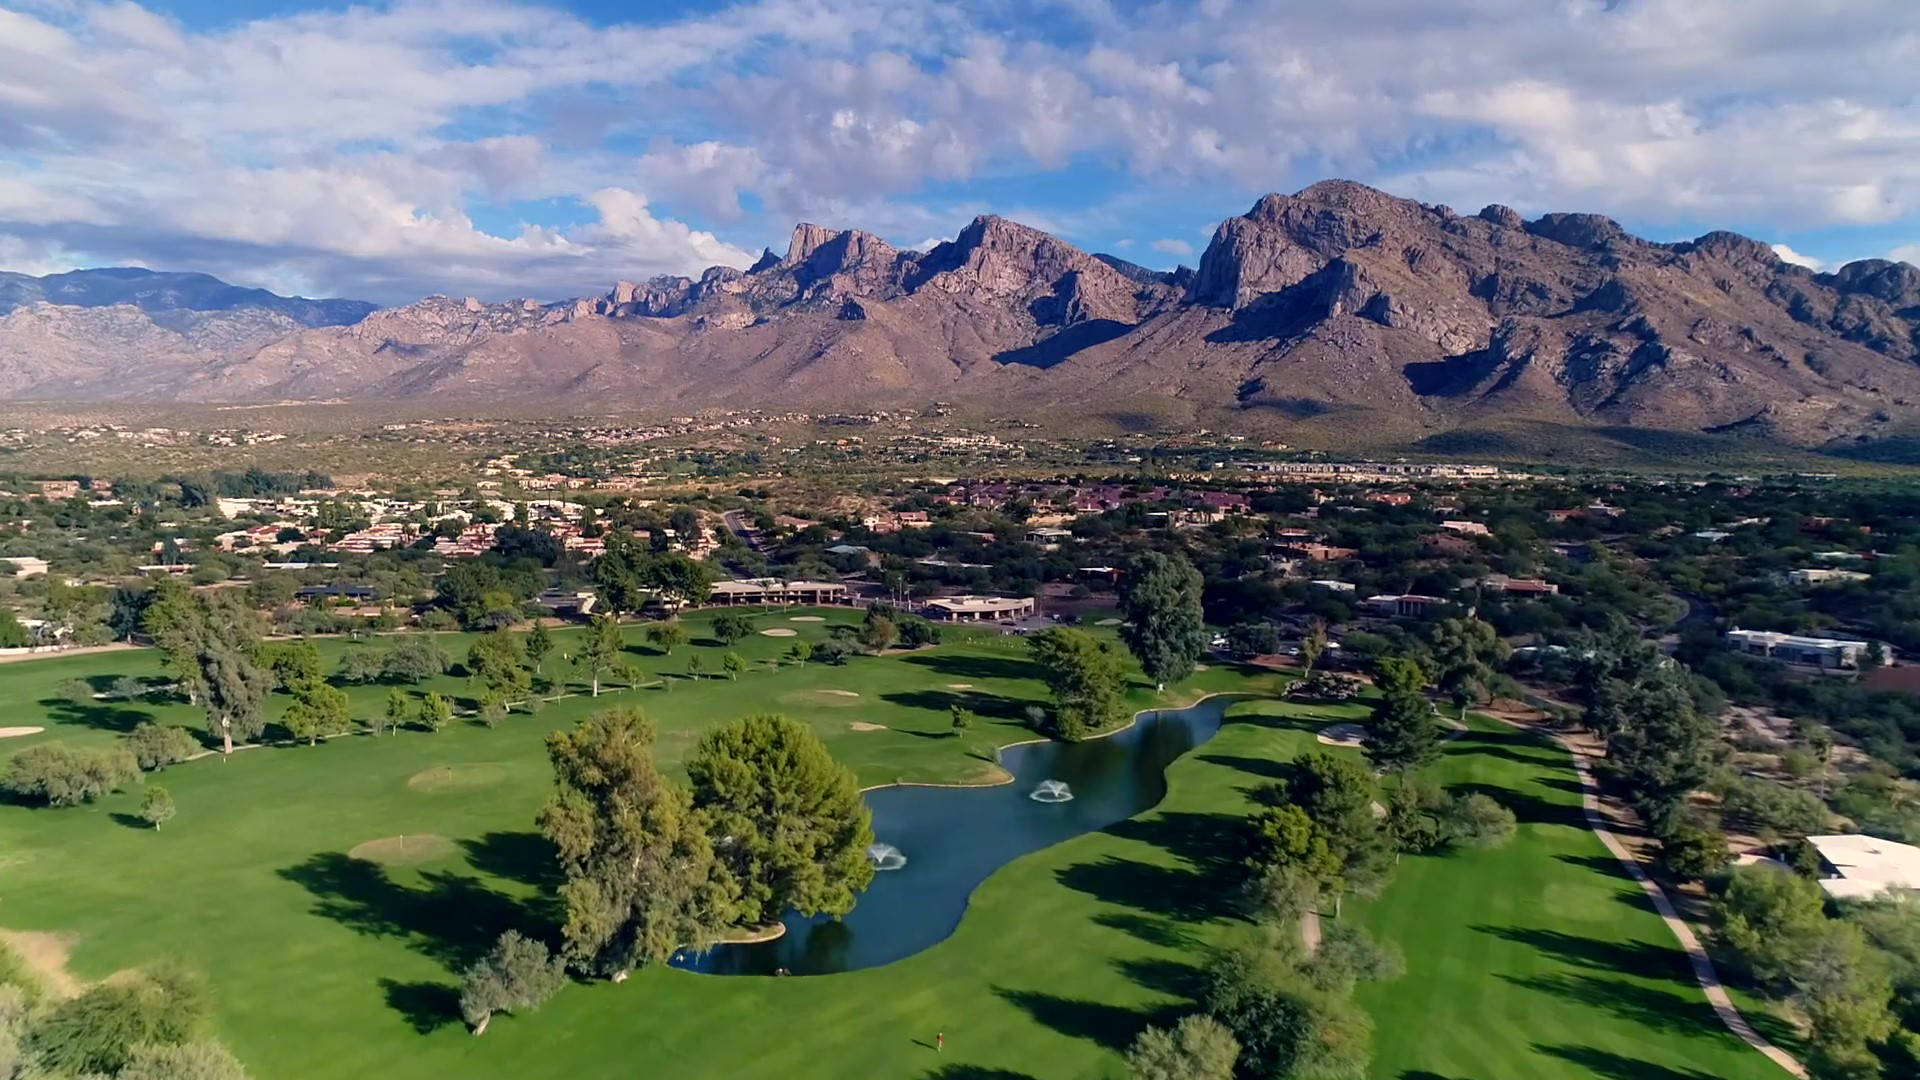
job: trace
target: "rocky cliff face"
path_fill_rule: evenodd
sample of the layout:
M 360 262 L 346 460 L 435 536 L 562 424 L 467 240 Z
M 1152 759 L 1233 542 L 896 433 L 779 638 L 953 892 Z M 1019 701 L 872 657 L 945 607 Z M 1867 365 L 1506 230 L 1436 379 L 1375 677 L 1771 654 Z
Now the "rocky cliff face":
M 616 284 L 606 295 L 558 303 L 487 304 L 439 297 L 375 313 L 255 303 L 210 314 L 183 306 L 226 295 L 209 279 L 160 288 L 148 281 L 117 306 L 81 307 L 0 276 L 0 395 L 49 397 L 173 396 L 212 400 L 439 396 L 476 402 L 590 399 L 686 408 L 709 404 L 842 407 L 948 398 L 1023 410 L 1119 411 L 1126 402 L 1160 401 L 1212 425 L 1325 423 L 1388 440 L 1514 417 L 1559 423 L 1756 431 L 1806 445 L 1920 430 L 1920 268 L 1872 260 L 1820 275 L 1782 262 L 1762 243 L 1721 231 L 1673 245 L 1643 241 L 1596 214 L 1548 214 L 1531 221 L 1501 205 L 1466 216 L 1339 180 L 1287 195 L 1269 195 L 1218 228 L 1196 271 L 1156 272 L 987 215 L 925 253 L 897 249 L 868 232 L 798 225 L 783 255 L 768 250 L 750 267 Z M 124 300 L 131 286 L 92 284 L 87 297 Z M 177 328 L 162 321 L 181 310 L 196 311 Z

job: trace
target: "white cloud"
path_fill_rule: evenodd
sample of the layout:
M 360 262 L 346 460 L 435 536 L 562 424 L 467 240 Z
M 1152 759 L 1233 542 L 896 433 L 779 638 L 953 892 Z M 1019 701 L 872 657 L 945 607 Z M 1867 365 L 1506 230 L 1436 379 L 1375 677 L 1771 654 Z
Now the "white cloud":
M 1770 246 L 1772 250 L 1783 262 L 1817 271 L 1825 269 L 1827 264 L 1823 260 L 1799 253 L 1786 244 L 1777 243 Z
M 1920 266 L 1920 243 L 1898 246 L 1888 253 L 1888 259 Z
M 1150 246 L 1154 251 L 1182 258 L 1192 256 L 1195 250 L 1192 244 L 1186 241 L 1172 238 L 1164 238 L 1153 241 Z
M 1083 212 L 981 205 L 965 185 L 1051 169 L 1125 170 L 1135 191 L 1224 192 L 1288 189 L 1325 175 L 1349 175 L 1429 201 L 1600 211 L 1651 224 L 1689 222 L 1779 231 L 1822 226 L 1886 227 L 1920 217 L 1920 116 L 1912 107 L 1912 0 L 1854 0 L 1845 19 L 1794 0 L 1454 0 L 1359 0 L 1341 5 L 1225 0 L 1118 6 L 1108 0 L 1053 0 L 1051 19 L 1018 19 L 1001 0 L 750 0 L 608 26 L 522 0 L 392 0 L 194 28 L 125 0 L 1 1 L 0 74 L 0 251 L 54 252 L 312 280 L 316 288 L 393 299 L 431 279 L 457 293 L 597 288 L 610 272 L 687 271 L 734 249 L 698 224 L 772 237 L 800 217 L 904 238 L 946 235 L 983 209 L 1093 233 L 1117 227 Z M 522 228 L 520 205 L 585 207 L 569 221 Z M 1076 33 L 1047 38 L 1064 19 Z

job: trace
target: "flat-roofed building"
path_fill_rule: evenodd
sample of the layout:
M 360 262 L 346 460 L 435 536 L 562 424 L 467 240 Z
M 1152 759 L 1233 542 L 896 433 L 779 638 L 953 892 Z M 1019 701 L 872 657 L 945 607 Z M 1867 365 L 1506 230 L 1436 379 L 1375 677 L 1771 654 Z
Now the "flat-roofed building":
M 9 576 L 25 578 L 45 575 L 49 569 L 49 561 L 37 557 L 17 556 L 0 558 L 0 567 L 8 568 Z
M 1368 598 L 1363 602 L 1369 610 L 1377 614 L 1408 617 L 1422 616 L 1436 606 L 1446 602 L 1441 598 L 1416 594 L 1376 595 Z
M 996 621 L 1031 617 L 1037 612 L 1036 603 L 1032 597 L 1005 597 L 974 595 L 960 595 L 932 599 L 924 605 L 925 614 L 933 618 L 954 621 Z
M 1823 874 L 1819 883 L 1829 896 L 1838 899 L 1872 899 L 1893 891 L 1920 890 L 1920 848 L 1861 834 L 1807 836 L 1806 841 L 1819 856 Z
M 829 605 L 850 603 L 847 585 L 837 582 L 799 581 L 785 582 L 773 578 L 728 580 L 716 583 L 711 588 L 710 603 L 722 605 Z
M 1747 655 L 1785 663 L 1831 670 L 1856 669 L 1870 647 L 1867 641 L 1811 637 L 1768 631 L 1745 630 L 1736 628 L 1726 632 L 1725 639 L 1729 647 Z

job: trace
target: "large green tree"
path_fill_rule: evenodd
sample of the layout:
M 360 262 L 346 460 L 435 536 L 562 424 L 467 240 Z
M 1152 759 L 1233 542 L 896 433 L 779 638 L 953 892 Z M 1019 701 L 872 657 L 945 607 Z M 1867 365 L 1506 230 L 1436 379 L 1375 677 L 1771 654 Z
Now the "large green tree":
M 344 733 L 351 728 L 350 700 L 346 693 L 317 678 L 296 684 L 292 689 L 294 699 L 283 716 L 283 724 L 294 738 L 307 740 L 312 746 L 321 738 Z
M 274 674 L 257 662 L 259 637 L 252 612 L 238 610 L 233 604 L 203 603 L 196 636 L 195 658 L 199 691 L 204 701 L 210 731 L 221 739 L 223 754 L 231 754 L 235 739 L 246 740 L 258 737 L 265 728 L 265 703 L 274 681 Z
M 1123 638 L 1146 672 L 1160 686 L 1187 677 L 1207 647 L 1207 637 L 1201 603 L 1203 578 L 1184 557 L 1147 551 L 1129 562 L 1121 581 L 1119 596 Z
M 706 818 L 717 854 L 739 886 L 739 919 L 753 925 L 772 923 L 790 909 L 805 915 L 846 913 L 873 878 L 873 868 L 865 852 L 873 840 L 871 817 L 852 772 L 835 761 L 810 727 L 779 715 L 752 715 L 706 733 L 686 765 L 693 784 L 693 806 Z
M 1467 708 L 1486 701 L 1495 673 L 1495 667 L 1509 651 L 1492 626 L 1479 618 L 1469 617 L 1447 619 L 1436 625 L 1430 639 L 1437 685 L 1459 706 L 1463 721 Z
M 1420 688 L 1426 677 L 1414 660 L 1397 657 L 1384 657 L 1376 664 L 1374 678 L 1381 695 L 1374 707 L 1365 738 L 1366 753 L 1376 767 L 1386 772 L 1403 773 L 1423 767 L 1438 758 L 1442 748 L 1442 732 L 1440 722 Z
M 1624 789 L 1649 826 L 1657 835 L 1666 835 L 1681 821 L 1687 795 L 1708 781 L 1723 752 L 1718 723 L 1697 709 L 1684 679 L 1684 670 L 1675 665 L 1656 669 L 1647 677 L 1623 687 L 1616 699 L 1612 729 L 1607 736 L 1607 771 Z
M 653 762 L 654 726 L 637 709 L 597 713 L 569 730 L 551 733 L 546 741 L 557 792 L 538 816 L 541 830 L 557 849 L 564 880 L 560 890 L 565 907 L 563 955 L 575 970 L 622 979 L 634 965 L 668 960 L 680 947 L 699 947 L 717 939 L 736 919 L 732 878 L 718 860 L 688 791 L 665 780 Z
M 1123 701 L 1124 673 L 1120 656 L 1110 644 L 1083 631 L 1070 628 L 1054 628 L 1030 635 L 1027 640 L 1031 654 L 1054 700 L 1049 733 L 1066 741 L 1077 741 L 1124 720 L 1126 714 Z
M 610 614 L 599 614 L 591 618 L 586 636 L 576 662 L 589 676 L 592 696 L 598 698 L 601 676 L 621 664 L 624 653 L 624 638 L 616 618 Z
M 476 638 L 470 647 L 465 663 L 470 676 L 503 701 L 514 701 L 525 697 L 531 690 L 531 677 L 526 665 L 526 658 L 521 638 L 503 629 L 497 629 Z

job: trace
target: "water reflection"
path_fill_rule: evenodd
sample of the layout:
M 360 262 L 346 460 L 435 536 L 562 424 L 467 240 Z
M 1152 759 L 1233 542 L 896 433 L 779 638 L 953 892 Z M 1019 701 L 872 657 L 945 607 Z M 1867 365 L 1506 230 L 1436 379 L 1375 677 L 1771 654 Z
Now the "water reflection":
M 1114 736 L 1076 744 L 1040 743 L 1006 749 L 1001 764 L 1014 774 L 1014 783 L 990 788 L 889 787 L 867 793 L 877 842 L 909 854 L 904 867 L 878 875 L 845 919 L 787 917 L 787 933 L 776 941 L 726 946 L 675 962 L 676 966 L 717 974 L 822 974 L 878 966 L 916 953 L 948 937 L 959 923 L 972 891 L 999 867 L 1020 856 L 1123 820 L 1157 804 L 1165 793 L 1165 766 L 1216 733 L 1232 700 L 1217 696 L 1190 708 L 1144 714 L 1134 726 Z M 1074 796 L 1068 802 L 1040 803 L 1029 797 L 1039 780 L 1062 781 Z

